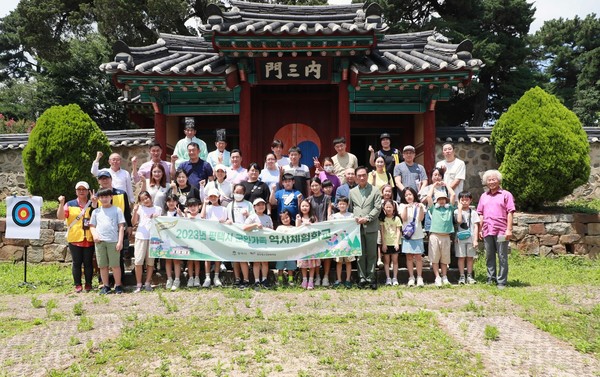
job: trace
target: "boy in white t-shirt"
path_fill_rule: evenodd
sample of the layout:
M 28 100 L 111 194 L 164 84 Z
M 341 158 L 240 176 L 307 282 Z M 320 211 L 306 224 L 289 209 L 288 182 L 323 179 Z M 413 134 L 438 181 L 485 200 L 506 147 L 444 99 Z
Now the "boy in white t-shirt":
M 352 288 L 351 276 L 352 270 L 351 264 L 355 259 L 354 255 L 349 257 L 336 257 L 336 280 L 333 285 L 334 288 L 338 288 L 342 285 L 342 271 L 344 264 L 346 267 L 346 279 L 343 284 L 347 289 Z M 350 219 L 354 218 L 354 215 L 348 211 L 349 203 L 349 199 L 344 196 L 340 196 L 337 203 L 339 211 L 331 216 L 331 220 Z
M 455 240 L 455 256 L 457 257 L 458 267 L 460 274 L 458 284 L 475 284 L 476 280 L 473 277 L 473 261 L 477 253 L 479 229 L 481 225 L 479 216 L 476 210 L 472 210 L 470 207 L 472 200 L 472 194 L 469 192 L 461 192 L 458 196 L 459 205 L 454 214 L 458 227 Z M 464 267 L 465 269 L 465 258 L 467 263 L 467 275 L 465 280 Z

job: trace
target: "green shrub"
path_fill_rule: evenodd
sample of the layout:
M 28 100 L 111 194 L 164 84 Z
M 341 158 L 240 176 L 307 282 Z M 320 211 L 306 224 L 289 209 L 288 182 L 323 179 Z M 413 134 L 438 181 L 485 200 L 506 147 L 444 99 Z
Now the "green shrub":
M 503 187 L 512 192 L 518 206 L 525 210 L 538 208 L 548 201 L 555 201 L 569 194 L 577 187 L 587 182 L 590 172 L 590 149 L 586 134 L 577 116 L 560 103 L 558 99 L 536 86 L 527 92 L 501 116 L 494 128 L 490 140 L 495 149 L 497 161 L 501 164 L 499 169 L 503 175 Z
M 105 160 L 110 153 L 110 148 L 108 140 L 91 118 L 81 110 L 78 105 L 72 104 L 65 106 L 54 106 L 44 112 L 40 117 L 30 135 L 27 145 L 23 151 L 23 162 L 25 170 L 27 188 L 31 194 L 53 199 L 61 195 L 71 198 L 74 194 L 74 184 L 81 180 L 87 181 L 93 187 L 97 187 L 96 181 L 90 172 L 91 164 L 95 157 L 97 151 L 103 151 Z

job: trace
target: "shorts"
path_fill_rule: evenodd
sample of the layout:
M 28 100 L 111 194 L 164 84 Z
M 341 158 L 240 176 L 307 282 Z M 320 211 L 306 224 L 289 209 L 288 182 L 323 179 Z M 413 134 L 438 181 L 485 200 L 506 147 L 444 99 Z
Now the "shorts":
M 144 265 L 144 260 L 146 265 L 147 266 L 154 266 L 154 258 L 149 257 L 149 240 L 141 239 L 136 239 L 134 246 L 134 263 L 136 266 L 140 266 Z
M 296 261 L 290 260 L 286 261 L 277 261 L 276 263 L 276 267 L 274 267 L 278 270 L 283 270 L 285 269 L 289 271 L 292 271 L 297 269 L 297 265 Z
M 356 257 L 354 256 L 350 256 L 348 257 L 336 257 L 335 259 L 336 263 L 350 263 L 355 261 L 356 259 Z
M 449 235 L 431 233 L 429 237 L 429 249 L 428 256 L 431 263 L 435 263 L 450 264 L 451 258 L 450 259 L 451 239 Z
M 402 253 L 405 254 L 415 254 L 415 255 L 419 254 L 419 255 L 424 253 L 424 246 L 423 239 L 404 239 L 401 246 L 402 248 Z
M 382 247 L 382 254 L 388 255 L 400 253 L 401 248 L 397 251 L 393 245 L 387 245 L 386 247 Z
M 117 242 L 108 242 L 102 241 L 95 244 L 95 250 L 97 262 L 99 268 L 112 267 L 120 267 L 120 252 L 116 250 Z
M 474 248 L 472 242 L 456 242 L 455 245 L 455 255 L 457 258 L 472 257 L 476 257 L 477 253 L 477 249 Z

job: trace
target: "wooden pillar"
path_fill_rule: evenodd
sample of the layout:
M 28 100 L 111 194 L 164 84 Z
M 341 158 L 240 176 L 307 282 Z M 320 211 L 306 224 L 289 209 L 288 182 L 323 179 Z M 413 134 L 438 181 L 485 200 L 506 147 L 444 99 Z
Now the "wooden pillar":
M 429 174 L 435 166 L 436 161 L 435 160 L 436 131 L 435 122 L 435 110 L 428 110 L 423 114 L 424 132 L 424 143 L 423 147 L 424 151 L 424 166 L 426 170 Z
M 338 85 L 338 131 L 336 137 L 345 137 L 346 139 L 347 150 L 350 151 L 351 144 L 350 135 L 350 123 L 349 100 L 348 81 L 342 80 Z
M 244 161 L 248 163 L 252 161 L 258 161 L 258 148 L 252 148 L 251 115 L 251 86 L 247 81 L 241 82 L 240 102 L 239 125 L 239 147 L 242 152 Z
M 161 159 L 166 160 L 167 144 L 167 115 L 160 113 L 154 113 L 154 120 L 155 140 L 159 142 L 162 146 L 162 150 Z

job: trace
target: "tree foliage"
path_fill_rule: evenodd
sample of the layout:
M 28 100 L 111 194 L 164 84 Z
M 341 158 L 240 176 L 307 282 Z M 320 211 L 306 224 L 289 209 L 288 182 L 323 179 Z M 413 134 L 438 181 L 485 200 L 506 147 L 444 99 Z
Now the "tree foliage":
M 28 191 L 32 194 L 47 197 L 57 197 L 73 191 L 72 183 L 82 180 L 94 184 L 95 180 L 89 169 L 97 151 L 102 151 L 106 157 L 110 152 L 110 146 L 108 140 L 92 119 L 77 105 L 73 104 L 65 106 L 54 106 L 45 111 L 39 118 L 30 136 L 22 155 Z
M 518 206 L 524 209 L 537 209 L 546 201 L 555 201 L 569 194 L 577 187 L 587 182 L 590 172 L 590 149 L 586 134 L 577 116 L 569 110 L 554 96 L 549 94 L 539 87 L 535 87 L 527 92 L 500 117 L 492 132 L 491 143 L 495 149 L 496 157 L 503 175 L 503 186 L 514 194 Z

